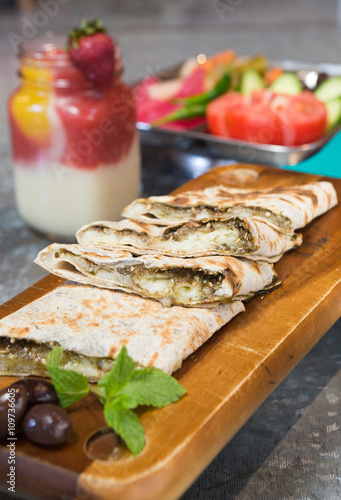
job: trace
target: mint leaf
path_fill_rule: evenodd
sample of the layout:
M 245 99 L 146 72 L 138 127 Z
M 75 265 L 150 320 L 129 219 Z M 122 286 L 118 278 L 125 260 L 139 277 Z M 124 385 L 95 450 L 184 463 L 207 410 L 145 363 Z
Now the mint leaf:
M 165 373 L 153 368 L 148 368 L 146 369 L 136 370 L 133 376 L 119 394 L 122 395 L 129 400 L 136 400 L 136 406 L 141 405 L 147 405 L 160 408 L 176 401 L 185 394 L 185 390 L 176 379 Z
M 114 402 L 116 406 L 120 406 L 122 408 L 129 409 L 133 409 L 140 405 L 134 396 L 131 397 L 129 394 L 125 395 L 123 391 L 114 396 L 108 401 L 110 401 Z
M 136 369 L 134 361 L 128 356 L 127 350 L 124 345 L 115 361 L 114 365 L 111 371 L 99 380 L 98 384 L 100 387 L 104 386 L 106 394 L 109 399 L 122 389 L 127 383 L 132 376 Z
M 62 357 L 63 351 L 62 347 L 56 345 L 49 353 L 47 357 L 46 366 L 60 401 L 62 408 L 69 406 L 86 396 L 89 391 L 89 388 L 87 378 L 83 375 L 73 371 L 59 368 L 59 365 Z
M 104 407 L 104 413 L 105 419 L 108 425 L 113 428 L 116 433 L 124 440 L 128 449 L 135 455 L 139 454 L 143 449 L 145 444 L 144 431 L 142 426 L 136 414 L 131 410 L 121 407 L 113 401 L 108 401 Z
M 54 367 L 49 367 L 48 371 L 51 378 L 61 404 L 62 408 L 65 408 L 69 406 L 83 398 L 88 394 L 89 390 L 88 382 L 85 376 L 70 370 L 61 369 Z
M 60 346 L 55 346 L 48 354 L 46 362 L 46 368 L 53 367 L 59 367 L 63 352 L 63 348 Z

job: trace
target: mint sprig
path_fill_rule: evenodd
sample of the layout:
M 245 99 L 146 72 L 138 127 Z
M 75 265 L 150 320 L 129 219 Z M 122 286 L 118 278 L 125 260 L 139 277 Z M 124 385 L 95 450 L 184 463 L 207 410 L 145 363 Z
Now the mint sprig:
M 104 415 L 106 422 L 124 441 L 128 449 L 135 455 L 139 454 L 144 447 L 145 443 L 144 431 L 138 417 L 132 410 L 141 405 L 150 406 L 159 408 L 170 404 L 176 401 L 185 394 L 185 390 L 176 379 L 154 368 L 137 368 L 133 360 L 128 354 L 127 349 L 123 346 L 111 370 L 100 379 L 97 385 L 89 384 L 85 376 L 71 370 L 67 370 L 59 367 L 62 359 L 63 349 L 59 346 L 52 348 L 47 358 L 46 366 L 63 408 L 67 407 L 86 396 L 90 390 L 97 394 L 104 405 Z
M 89 391 L 88 379 L 83 375 L 71 370 L 61 369 L 59 367 L 62 358 L 63 350 L 61 346 L 56 346 L 49 352 L 46 363 L 46 367 L 53 383 L 62 407 L 65 408 L 82 399 L 87 395 Z

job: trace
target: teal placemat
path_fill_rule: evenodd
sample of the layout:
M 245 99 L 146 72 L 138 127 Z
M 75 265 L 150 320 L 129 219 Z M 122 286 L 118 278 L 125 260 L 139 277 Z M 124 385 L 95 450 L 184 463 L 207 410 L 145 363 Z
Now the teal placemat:
M 303 161 L 293 166 L 291 165 L 283 165 L 282 168 L 305 173 L 315 174 L 339 178 L 341 178 L 341 131 L 339 131 L 323 148 L 314 155 Z

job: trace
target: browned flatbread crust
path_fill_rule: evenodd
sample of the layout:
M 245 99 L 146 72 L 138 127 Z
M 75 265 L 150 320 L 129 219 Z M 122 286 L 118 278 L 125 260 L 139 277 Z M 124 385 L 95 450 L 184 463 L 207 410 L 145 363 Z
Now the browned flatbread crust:
M 185 259 L 158 255 L 150 255 L 134 256 L 128 252 L 107 250 L 99 247 L 82 245 L 52 244 L 40 252 L 35 262 L 54 274 L 78 282 L 113 289 L 127 291 L 158 300 L 165 306 L 179 305 L 192 306 L 198 306 L 248 298 L 252 296 L 258 291 L 276 286 L 279 282 L 272 264 L 261 261 L 257 262 L 246 259 L 217 256 Z
M 56 344 L 61 345 L 66 352 L 97 360 L 95 368 L 88 369 L 84 374 L 91 380 L 96 380 L 102 375 L 100 359 L 113 360 L 118 354 L 122 346 L 126 346 L 128 353 L 139 366 L 152 366 L 170 374 L 181 366 L 183 360 L 198 348 L 220 328 L 244 309 L 243 302 L 237 301 L 227 304 L 221 304 L 213 308 L 187 308 L 179 307 L 165 308 L 159 302 L 127 293 L 67 282 L 8 316 L 0 320 L 0 341 L 14 341 L 13 346 L 19 341 L 32 341 L 38 345 L 43 344 L 51 347 Z M 17 348 L 15 358 L 2 353 L 0 357 L 0 375 L 47 375 L 44 365 L 44 359 L 34 358 L 33 353 L 22 353 L 22 358 Z M 70 367 L 81 372 L 83 367 L 79 364 Z M 30 368 L 24 363 L 28 355 L 31 359 Z
M 252 218 L 230 217 L 184 222 L 167 226 L 161 226 L 125 219 L 118 222 L 104 221 L 97 221 L 82 227 L 76 234 L 77 239 L 80 244 L 91 245 L 97 245 L 110 250 L 126 250 L 138 255 L 149 254 L 157 254 L 178 257 L 198 257 L 214 255 L 229 255 L 270 262 L 277 262 L 285 252 L 302 244 L 301 234 L 279 232 L 264 221 Z
M 122 214 L 125 217 L 153 224 L 167 225 L 187 220 L 198 220 L 213 217 L 225 217 L 233 215 L 244 217 L 255 217 L 268 223 L 282 232 L 291 232 L 306 225 L 312 220 L 330 209 L 337 204 L 337 197 L 336 192 L 331 182 L 322 181 L 304 185 L 276 187 L 272 189 L 262 190 L 246 190 L 230 189 L 223 186 L 210 187 L 203 190 L 184 192 L 178 195 L 160 196 L 137 199 L 125 208 Z

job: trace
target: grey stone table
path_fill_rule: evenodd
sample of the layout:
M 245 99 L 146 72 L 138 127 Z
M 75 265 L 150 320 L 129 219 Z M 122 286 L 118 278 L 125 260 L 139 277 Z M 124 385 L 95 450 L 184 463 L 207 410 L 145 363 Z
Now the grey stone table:
M 161 69 L 200 52 L 210 54 L 231 47 L 241 54 L 262 52 L 272 59 L 292 59 L 304 61 L 341 63 L 340 3 L 335 1 L 302 0 L 298 2 L 273 0 L 184 0 L 175 2 L 124 0 L 93 2 L 89 0 L 67 2 L 55 0 L 55 13 L 47 16 L 47 20 L 40 30 L 52 30 L 64 33 L 79 20 L 79 11 L 91 18 L 99 15 L 104 18 L 109 31 L 119 39 L 123 53 L 127 80 L 134 80 L 142 75 Z M 341 322 L 340 319 L 272 394 L 183 496 L 181 500 L 336 500 L 341 498 L 340 434 L 341 420 Z M 13 10 L 0 10 L 0 93 L 3 99 L 0 108 L 0 303 L 5 301 L 42 277 L 45 273 L 32 263 L 38 251 L 50 242 L 28 228 L 17 213 L 14 200 L 5 100 L 16 84 L 16 63 L 9 33 L 26 36 L 29 23 L 34 37 L 37 17 L 32 13 L 20 14 Z M 164 150 L 144 147 L 143 152 L 143 178 L 142 193 L 147 194 L 165 194 L 188 180 L 175 158 L 171 158 Z M 0 494 L 1 499 L 13 498 Z M 39 1 L 36 10 L 42 9 Z

